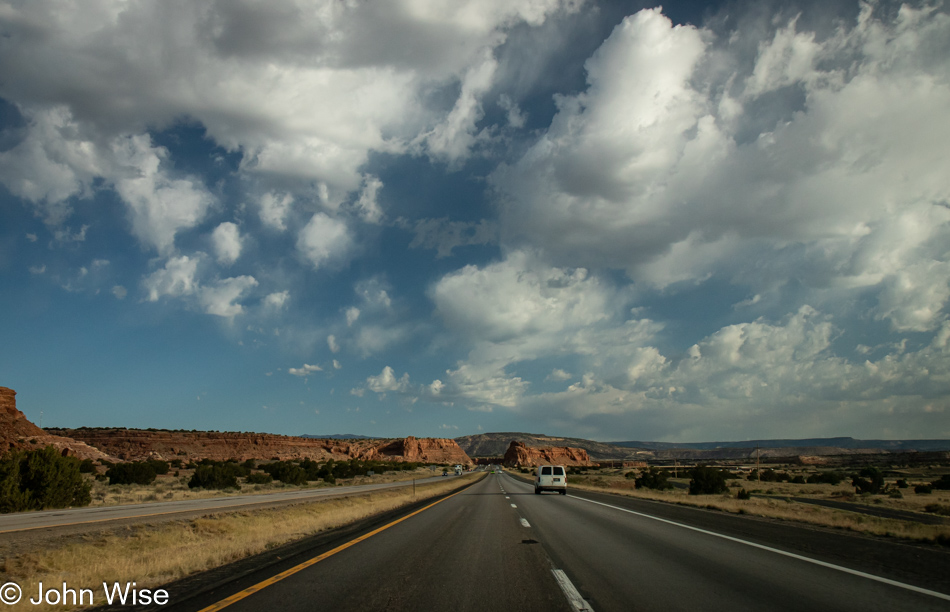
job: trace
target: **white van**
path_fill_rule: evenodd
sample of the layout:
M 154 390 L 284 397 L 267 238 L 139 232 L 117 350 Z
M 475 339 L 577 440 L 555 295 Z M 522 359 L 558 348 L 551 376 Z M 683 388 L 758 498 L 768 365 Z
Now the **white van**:
M 563 495 L 566 495 L 566 472 L 564 466 L 559 466 L 545 465 L 537 467 L 534 489 L 535 494 L 540 494 L 543 490 L 556 491 Z

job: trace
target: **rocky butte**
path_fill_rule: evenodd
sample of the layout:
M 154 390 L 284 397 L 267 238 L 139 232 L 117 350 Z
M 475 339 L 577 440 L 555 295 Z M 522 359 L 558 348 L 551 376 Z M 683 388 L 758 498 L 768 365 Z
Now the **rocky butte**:
M 16 406 L 16 392 L 12 389 L 5 387 L 0 387 L 0 455 L 12 449 L 40 449 L 49 446 L 53 446 L 64 455 L 74 456 L 80 459 L 90 458 L 96 460 L 101 459 L 114 460 L 114 458 L 82 442 L 66 437 L 51 434 L 32 423 Z
M 340 440 L 332 439 L 318 439 L 257 433 L 190 431 L 146 430 L 118 428 L 79 428 L 50 431 L 82 441 L 122 460 L 130 461 L 148 459 L 195 461 L 205 459 L 219 460 L 278 459 L 282 460 L 307 458 L 315 461 L 360 459 L 365 460 L 469 465 L 473 462 L 454 440 L 433 438 L 373 439 Z
M 512 440 L 503 458 L 504 465 L 510 467 L 532 467 L 547 464 L 570 466 L 590 466 L 594 465 L 585 449 L 569 447 L 528 447 L 522 442 Z

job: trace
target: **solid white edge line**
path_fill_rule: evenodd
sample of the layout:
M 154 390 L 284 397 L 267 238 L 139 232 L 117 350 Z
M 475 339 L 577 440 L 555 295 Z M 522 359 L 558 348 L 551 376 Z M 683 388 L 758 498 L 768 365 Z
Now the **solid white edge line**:
M 592 500 L 570 495 L 572 498 L 622 511 L 646 518 L 717 537 L 806 562 L 857 576 L 945 600 L 950 601 L 950 595 L 915 586 L 818 560 L 726 535 L 643 513 Z
M 530 525 L 528 521 L 524 518 L 520 518 L 521 525 L 527 528 L 530 528 Z
M 573 584 L 563 571 L 559 569 L 552 569 L 555 578 L 572 607 L 579 612 L 594 612 L 588 602 L 582 597 Z

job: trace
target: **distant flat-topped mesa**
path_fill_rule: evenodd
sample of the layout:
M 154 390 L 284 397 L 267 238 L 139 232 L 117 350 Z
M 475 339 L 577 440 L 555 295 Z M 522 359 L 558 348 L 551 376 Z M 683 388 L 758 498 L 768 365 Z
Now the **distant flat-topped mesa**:
M 337 439 L 318 439 L 257 433 L 190 431 L 146 430 L 118 428 L 81 428 L 56 430 L 56 432 L 82 441 L 122 460 L 139 460 L 150 458 L 169 460 L 180 459 L 187 461 L 205 459 L 219 460 L 276 459 L 348 460 L 352 459 L 403 462 L 415 462 L 470 465 L 472 461 L 453 440 L 432 438 L 376 439 L 341 440 Z
M 534 467 L 540 465 L 549 464 L 569 466 L 590 466 L 594 464 L 584 449 L 569 447 L 529 447 L 518 441 L 511 441 L 503 460 L 504 465 L 510 467 Z

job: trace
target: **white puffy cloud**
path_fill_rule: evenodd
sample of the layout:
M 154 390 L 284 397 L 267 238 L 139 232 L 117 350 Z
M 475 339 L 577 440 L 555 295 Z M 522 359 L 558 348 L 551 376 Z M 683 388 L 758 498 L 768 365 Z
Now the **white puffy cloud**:
M 259 284 L 254 277 L 243 275 L 238 277 L 224 279 L 216 281 L 212 285 L 202 286 L 199 291 L 198 298 L 206 313 L 223 317 L 231 318 L 244 312 L 243 306 L 236 302 L 247 292 Z
M 322 371 L 321 367 L 317 365 L 313 365 L 304 363 L 300 368 L 289 368 L 288 372 L 292 375 L 300 377 L 306 377 L 316 372 Z
M 500 168 L 493 177 L 502 211 L 502 243 L 538 249 L 554 265 L 625 269 L 633 279 L 661 289 L 678 282 L 701 283 L 712 276 L 749 286 L 757 294 L 794 279 L 800 286 L 800 303 L 872 288 L 880 301 L 872 315 L 888 320 L 894 330 L 933 330 L 942 322 L 948 297 L 944 272 L 949 254 L 939 246 L 950 240 L 950 179 L 945 171 L 946 143 L 950 138 L 950 66 L 945 41 L 950 39 L 950 15 L 928 8 L 902 7 L 891 21 L 881 21 L 867 4 L 856 21 L 823 37 L 800 29 L 796 19 L 774 23 L 774 31 L 754 45 L 755 57 L 743 56 L 750 36 L 761 36 L 758 30 L 715 33 L 691 26 L 674 26 L 655 8 L 625 18 L 587 63 L 588 88 L 579 94 L 557 97 L 558 112 L 548 130 L 515 165 Z
M 240 255 L 242 248 L 242 238 L 237 225 L 231 222 L 223 222 L 216 227 L 211 235 L 215 253 L 219 262 L 228 265 L 235 262 Z
M 289 291 L 284 291 L 271 293 L 266 296 L 264 300 L 265 305 L 275 310 L 280 310 L 285 306 L 290 296 Z
M 363 185 L 356 203 L 356 209 L 361 218 L 366 222 L 376 224 L 380 223 L 384 215 L 383 211 L 378 202 L 378 194 L 384 183 L 374 176 L 368 176 L 364 178 Z
M 320 212 L 314 215 L 298 235 L 297 248 L 307 261 L 315 268 L 319 268 L 331 263 L 337 263 L 346 257 L 353 248 L 353 240 L 345 222 L 331 217 L 324 213 Z
M 609 305 L 609 290 L 583 268 L 570 269 L 550 268 L 533 261 L 530 253 L 514 252 L 503 261 L 482 268 L 468 266 L 439 280 L 430 291 L 437 313 L 449 327 L 471 338 L 497 343 L 509 340 L 519 340 L 529 336 L 560 336 L 570 328 L 588 326 L 606 318 Z
M 362 166 L 372 151 L 399 152 L 418 140 L 431 154 L 456 159 L 467 155 L 482 96 L 494 84 L 493 50 L 505 42 L 507 30 L 520 24 L 541 25 L 553 12 L 576 10 L 576 3 L 557 0 L 480 1 L 423 3 L 406 0 L 379 5 L 341 4 L 327 0 L 274 2 L 263 5 L 224 2 L 201 6 L 179 1 L 74 6 L 49 0 L 7 2 L 1 19 L 5 35 L 0 47 L 1 96 L 29 108 L 67 107 L 79 124 L 98 136 L 135 135 L 186 116 L 202 124 L 211 140 L 242 155 L 241 170 L 277 182 L 321 182 L 330 204 L 343 202 L 345 194 L 360 188 Z M 0 174 L 1 178 L 25 197 L 55 201 L 82 190 L 98 172 L 62 149 L 52 154 L 47 139 L 40 136 L 6 161 L 22 166 Z M 288 202 L 285 195 L 262 198 L 261 216 L 265 223 L 282 230 Z M 430 93 L 459 86 L 458 98 L 448 104 Z
M 133 232 L 143 241 L 153 246 L 162 254 L 170 254 L 174 249 L 175 236 L 180 230 L 194 227 L 203 219 L 209 207 L 214 203 L 214 199 L 197 178 L 171 179 L 160 167 L 162 159 L 167 156 L 166 149 L 153 147 L 147 135 L 119 139 L 113 143 L 112 152 L 119 167 L 116 171 L 117 176 L 114 181 L 115 190 L 129 207 Z
M 950 353 L 947 346 L 950 324 L 944 323 L 941 333 L 916 351 L 907 351 L 902 342 L 876 358 L 855 363 L 836 355 L 831 346 L 838 332 L 829 317 L 807 306 L 777 323 L 760 320 L 727 326 L 696 343 L 682 357 L 670 358 L 651 345 L 638 347 L 629 358 L 626 376 L 608 377 L 595 371 L 585 374 L 581 381 L 560 392 L 523 396 L 518 407 L 527 414 L 542 415 L 576 431 L 613 431 L 619 437 L 639 430 L 657 438 L 687 440 L 740 439 L 763 435 L 795 437 L 823 436 L 842 427 L 857 436 L 907 437 L 913 431 L 932 431 L 934 435 L 945 435 L 948 430 L 942 416 L 950 406 L 946 398 L 950 389 Z
M 13 194 L 35 203 L 45 220 L 52 225 L 60 225 L 69 215 L 71 210 L 66 200 L 75 195 L 90 196 L 92 180 L 105 172 L 96 143 L 75 124 L 68 109 L 61 105 L 45 109 L 38 109 L 27 114 L 29 128 L 23 140 L 11 149 L 0 152 L 0 179 Z
M 409 389 L 409 377 L 408 373 L 397 379 L 394 370 L 389 366 L 385 366 L 379 375 L 375 376 L 371 376 L 366 379 L 367 388 L 377 393 L 394 392 L 402 392 Z
M 278 230 L 287 230 L 285 221 L 288 214 L 294 201 L 294 196 L 288 193 L 282 194 L 270 193 L 266 193 L 260 197 L 259 204 L 259 214 L 261 219 L 264 224 Z
M 347 326 L 352 326 L 359 318 L 361 313 L 359 308 L 354 307 L 350 307 L 346 309 L 345 314 L 346 322 Z
M 164 267 L 152 273 L 143 280 L 143 284 L 148 294 L 148 300 L 154 302 L 163 296 L 178 297 L 193 294 L 199 286 L 196 276 L 199 259 L 195 257 L 190 257 L 184 256 L 169 258 L 166 262 Z
M 517 407 L 528 390 L 529 381 L 507 370 L 513 364 L 548 357 L 571 355 L 595 355 L 601 360 L 625 354 L 652 337 L 660 327 L 648 320 L 617 321 L 617 309 L 625 299 L 608 285 L 582 268 L 572 269 L 550 267 L 529 253 L 518 251 L 509 254 L 504 260 L 483 267 L 467 266 L 440 279 L 429 291 L 439 316 L 452 334 L 464 339 L 472 347 L 466 359 L 450 370 L 440 382 L 440 397 L 467 401 L 470 408 L 485 409 L 494 406 Z
M 328 347 L 333 354 L 339 352 L 340 348 L 335 336 L 335 335 L 331 334 L 327 336 L 327 343 Z

